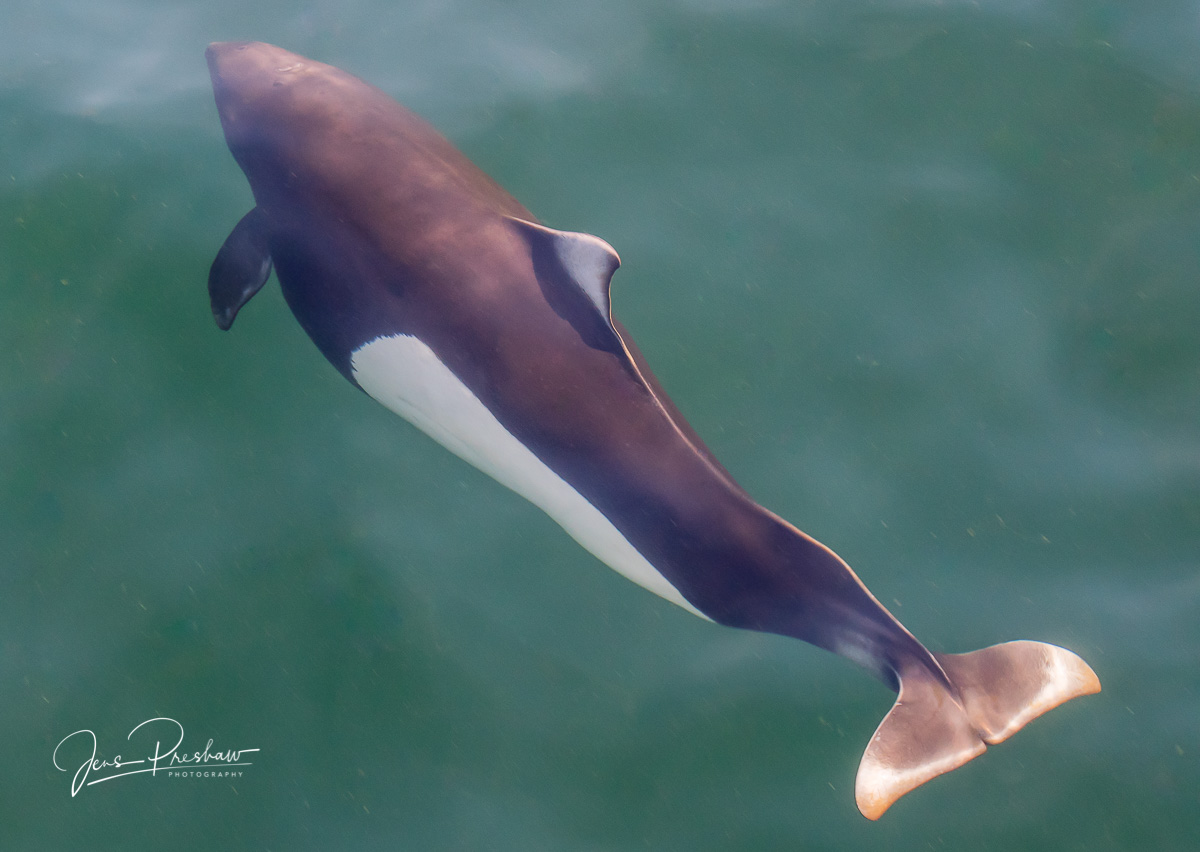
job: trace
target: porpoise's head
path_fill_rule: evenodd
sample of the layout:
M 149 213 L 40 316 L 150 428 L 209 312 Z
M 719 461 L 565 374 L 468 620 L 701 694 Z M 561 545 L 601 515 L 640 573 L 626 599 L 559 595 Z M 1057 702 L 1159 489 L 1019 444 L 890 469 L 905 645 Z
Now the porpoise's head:
M 379 109 L 400 109 L 383 94 L 353 75 L 270 44 L 258 42 L 216 42 L 205 51 L 217 107 L 228 146 L 247 176 L 261 204 L 264 194 L 291 182 L 296 175 L 328 174 L 339 165 L 346 165 L 345 140 L 363 136 L 364 126 Z
M 289 85 L 307 76 L 325 71 L 328 67 L 273 45 L 259 42 L 213 42 L 205 51 L 218 107 L 224 120 L 227 110 L 236 110 L 239 106 L 258 102 L 272 95 L 278 88 Z
M 319 208 L 322 214 L 358 219 L 364 228 L 369 218 L 408 209 L 455 211 L 484 209 L 532 222 L 534 217 L 483 173 L 433 128 L 378 89 L 347 72 L 269 44 L 257 42 L 220 42 L 211 44 L 206 52 L 216 103 L 229 149 L 247 176 L 258 206 L 263 207 L 269 221 Z

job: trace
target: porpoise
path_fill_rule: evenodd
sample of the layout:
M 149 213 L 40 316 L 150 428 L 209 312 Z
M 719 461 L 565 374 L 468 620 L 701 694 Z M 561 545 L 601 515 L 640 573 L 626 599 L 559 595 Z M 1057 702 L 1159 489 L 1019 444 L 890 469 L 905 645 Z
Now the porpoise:
M 885 608 L 836 553 L 755 502 L 720 464 L 664 392 L 625 329 L 611 316 L 610 281 L 620 262 L 615 249 L 598 237 L 548 228 L 427 123 L 354 75 L 267 44 L 239 42 L 211 44 L 207 56 L 219 115 L 230 150 L 249 181 L 256 205 L 235 227 L 211 266 L 209 289 L 214 317 L 223 330 L 275 271 L 291 311 L 322 353 L 349 381 L 449 449 L 542 509 L 597 558 L 635 582 L 697 615 L 722 625 L 795 637 L 849 658 L 900 694 L 865 749 L 855 781 L 856 805 L 874 820 L 907 791 L 970 760 L 1061 702 L 1101 689 L 1097 676 L 1076 654 L 1052 644 L 1012 641 L 964 654 L 931 653 Z

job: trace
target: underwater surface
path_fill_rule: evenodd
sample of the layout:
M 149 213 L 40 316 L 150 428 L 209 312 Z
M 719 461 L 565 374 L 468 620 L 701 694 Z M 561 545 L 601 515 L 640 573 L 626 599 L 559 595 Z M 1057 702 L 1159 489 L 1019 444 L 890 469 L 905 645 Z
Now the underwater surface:
M 1200 828 L 1200 20 L 1193 3 L 1039 2 L 520 2 L 11 2 L 0 8 L 0 678 L 0 849 L 355 850 L 1093 850 L 1194 848 Z M 222 138 L 202 51 L 209 40 L 265 40 L 360 75 L 424 116 L 549 226 L 601 235 L 621 253 L 613 307 L 689 421 L 754 498 L 835 549 L 908 628 L 934 651 L 962 651 L 1016 638 L 1069 646 L 1095 668 L 1105 692 L 1064 705 L 970 764 L 909 794 L 874 824 L 854 809 L 853 773 L 893 693 L 846 661 L 793 640 L 714 626 L 636 587 L 596 561 L 546 517 L 348 385 L 310 344 L 271 282 L 224 334 L 212 322 L 205 284 L 211 258 L 253 199 Z M 72 789 L 91 742 L 75 731 L 94 731 L 97 760 L 134 760 L 173 743 L 182 726 L 180 753 L 243 751 L 239 774 L 140 773 Z

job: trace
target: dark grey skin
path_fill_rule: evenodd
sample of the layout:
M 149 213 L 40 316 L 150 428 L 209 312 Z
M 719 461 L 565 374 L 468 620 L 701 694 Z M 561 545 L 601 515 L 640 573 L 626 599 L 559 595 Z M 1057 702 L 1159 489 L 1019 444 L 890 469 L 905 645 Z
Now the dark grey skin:
M 1009 684 L 1012 669 L 1043 669 L 1047 651 L 991 652 L 987 661 L 931 654 L 875 599 L 848 566 L 829 549 L 754 502 L 713 457 L 660 387 L 624 329 L 610 317 L 607 284 L 620 262 L 605 244 L 573 241 L 547 228 L 425 122 L 361 80 L 339 70 L 262 43 L 212 44 L 207 54 L 220 117 L 230 149 L 249 180 L 257 205 L 234 230 L 213 265 L 209 285 L 215 319 L 224 330 L 275 269 L 294 316 L 332 364 L 354 383 L 351 354 L 371 340 L 400 333 L 418 338 L 472 392 L 510 433 L 599 510 L 695 609 L 720 624 L 787 635 L 836 652 L 867 668 L 894 690 L 922 691 L 932 708 L 915 722 L 910 710 L 876 746 L 874 762 L 907 776 L 878 803 L 860 789 L 859 806 L 872 819 L 909 788 L 976 755 L 1043 685 L 1032 675 L 998 717 L 982 720 L 961 680 L 996 705 L 988 673 Z M 935 707 L 946 699 L 958 710 L 949 716 Z

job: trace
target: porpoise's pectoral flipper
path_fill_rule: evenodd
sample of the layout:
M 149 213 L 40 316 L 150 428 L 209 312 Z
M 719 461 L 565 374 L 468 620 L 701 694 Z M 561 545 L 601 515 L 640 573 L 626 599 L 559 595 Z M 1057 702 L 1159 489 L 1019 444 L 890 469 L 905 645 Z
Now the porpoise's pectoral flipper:
M 1101 691 L 1100 681 L 1090 667 L 1076 654 L 1048 643 L 1017 641 L 988 647 L 968 654 L 933 654 L 954 689 L 950 689 L 936 673 L 916 664 L 901 673 L 898 699 L 875 733 L 860 762 L 855 788 L 856 802 L 861 812 L 870 819 L 877 819 L 901 796 L 936 776 L 958 767 L 986 751 L 986 746 L 1002 742 L 1034 718 L 1073 698 Z
M 238 312 L 262 287 L 270 276 L 272 265 L 262 213 L 256 206 L 240 220 L 221 247 L 210 269 L 208 284 L 212 313 L 221 330 L 230 329 Z

